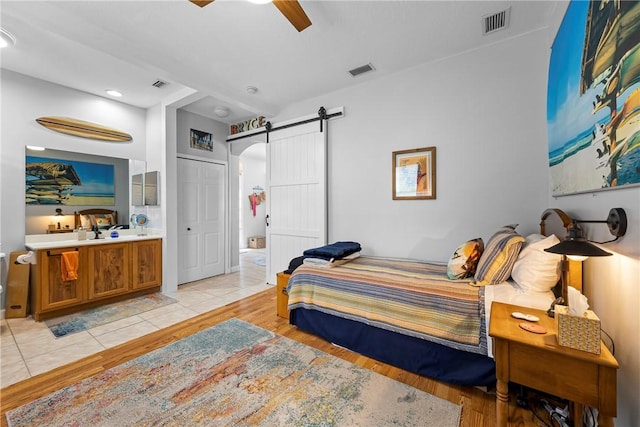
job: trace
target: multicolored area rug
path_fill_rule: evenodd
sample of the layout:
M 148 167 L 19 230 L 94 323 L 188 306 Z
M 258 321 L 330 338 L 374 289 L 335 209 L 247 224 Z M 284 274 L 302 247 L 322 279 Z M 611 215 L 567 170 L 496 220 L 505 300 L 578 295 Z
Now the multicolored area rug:
M 154 293 L 133 298 L 64 316 L 44 321 L 56 338 L 93 328 L 99 326 L 129 317 L 154 309 L 178 302 L 176 300 L 160 293 Z
M 232 319 L 53 393 L 7 413 L 8 426 L 38 425 L 57 426 L 69 425 L 112 426 L 381 426 L 423 426 L 458 427 L 461 411 L 459 406 L 312 348 L 237 319 Z

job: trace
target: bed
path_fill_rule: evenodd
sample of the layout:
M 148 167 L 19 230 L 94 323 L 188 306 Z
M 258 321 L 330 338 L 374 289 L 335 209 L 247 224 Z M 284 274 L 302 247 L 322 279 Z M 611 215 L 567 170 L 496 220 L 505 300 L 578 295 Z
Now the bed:
M 103 208 L 93 208 L 74 212 L 75 220 L 75 224 L 74 229 L 81 227 L 86 230 L 91 230 L 94 226 L 98 226 L 101 229 L 107 229 L 118 224 L 117 211 Z
M 415 373 L 452 384 L 484 386 L 493 386 L 496 379 L 491 340 L 488 336 L 488 323 L 492 301 L 498 301 L 547 310 L 556 297 L 561 265 L 560 257 L 542 250 L 560 241 L 553 233 L 546 234 L 550 219 L 560 220 L 557 234 L 563 237 L 562 230 L 572 221 L 562 211 L 551 209 L 544 212 L 541 218 L 541 233 L 524 236 L 518 234 L 513 225 L 499 228 L 484 245 L 481 239 L 473 239 L 458 246 L 448 262 L 429 262 L 361 256 L 340 265 L 324 268 L 303 264 L 292 272 L 287 288 L 289 296 L 290 323 L 302 330 L 315 334 L 334 344 Z M 581 274 L 570 275 L 571 285 L 581 290 Z

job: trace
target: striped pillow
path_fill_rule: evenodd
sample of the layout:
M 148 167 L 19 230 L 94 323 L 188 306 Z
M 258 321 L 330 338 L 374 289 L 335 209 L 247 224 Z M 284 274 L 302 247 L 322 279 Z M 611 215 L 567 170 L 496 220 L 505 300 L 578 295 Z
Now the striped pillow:
M 514 264 L 517 259 L 525 238 L 515 231 L 517 224 L 502 227 L 490 238 L 479 261 L 474 278 L 475 280 L 475 285 L 487 285 L 501 283 L 505 281 L 510 277 Z

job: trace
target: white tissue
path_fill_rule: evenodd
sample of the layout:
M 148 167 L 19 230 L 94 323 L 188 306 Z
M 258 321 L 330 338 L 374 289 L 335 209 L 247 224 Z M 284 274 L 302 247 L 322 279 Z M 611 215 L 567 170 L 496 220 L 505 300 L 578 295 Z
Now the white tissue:
M 34 255 L 33 251 L 29 251 L 27 252 L 29 253 L 25 254 L 18 255 L 16 259 L 16 263 L 21 264 L 26 264 L 35 263 Z
M 576 289 L 571 286 L 568 287 L 569 311 L 570 315 L 580 316 L 584 316 L 589 307 L 588 300 L 585 296 Z

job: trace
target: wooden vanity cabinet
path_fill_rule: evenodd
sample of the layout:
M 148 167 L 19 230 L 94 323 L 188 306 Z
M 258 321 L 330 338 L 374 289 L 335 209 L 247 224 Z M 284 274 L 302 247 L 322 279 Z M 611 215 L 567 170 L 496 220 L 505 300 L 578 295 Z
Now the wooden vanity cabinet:
M 61 257 L 63 252 L 74 251 L 79 249 L 71 247 L 69 248 L 63 248 L 39 251 L 37 254 L 37 264 L 32 266 L 32 271 L 39 280 L 38 292 L 32 292 L 32 310 L 44 311 L 53 310 L 75 305 L 83 302 L 85 298 L 84 293 L 84 288 L 82 280 L 84 271 L 82 257 L 82 252 L 80 252 L 80 259 L 78 271 L 78 280 L 63 281 L 61 277 Z
M 132 277 L 131 284 L 133 290 L 143 289 L 155 286 L 159 286 L 162 282 L 162 241 L 158 239 L 152 240 L 140 241 L 131 247 L 131 251 L 132 269 L 131 273 Z
M 137 243 L 125 243 L 103 244 L 92 246 L 86 248 L 86 267 L 85 274 L 87 281 L 86 287 L 88 300 L 98 299 L 123 294 L 129 292 L 130 288 L 129 270 L 130 266 L 130 245 L 136 245 Z
M 36 321 L 58 316 L 159 290 L 162 282 L 162 239 L 151 239 L 117 243 L 103 243 L 84 246 L 37 250 L 37 264 L 31 266 L 30 289 L 31 312 Z M 61 254 L 68 251 L 79 251 L 78 279 L 71 281 L 61 281 Z

